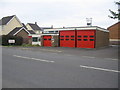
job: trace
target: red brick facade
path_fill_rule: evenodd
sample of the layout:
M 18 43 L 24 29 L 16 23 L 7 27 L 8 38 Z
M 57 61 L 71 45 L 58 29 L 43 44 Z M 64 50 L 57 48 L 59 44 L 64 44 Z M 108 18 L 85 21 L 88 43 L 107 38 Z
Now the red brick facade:
M 119 22 L 115 24 L 109 27 L 108 26 L 109 34 L 109 38 L 111 42 L 111 43 L 116 44 L 120 44 L 120 34 L 119 36 L 120 30 L 120 22 Z
M 29 37 L 28 38 L 28 34 L 25 30 L 21 30 L 20 32 L 15 35 L 17 36 L 21 36 L 23 39 L 23 43 L 27 44 L 31 44 L 31 41 Z

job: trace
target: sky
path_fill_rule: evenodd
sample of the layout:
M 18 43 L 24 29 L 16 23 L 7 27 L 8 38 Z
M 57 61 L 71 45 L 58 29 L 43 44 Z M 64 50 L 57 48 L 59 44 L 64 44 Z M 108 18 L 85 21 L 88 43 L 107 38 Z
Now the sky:
M 110 9 L 117 12 L 117 10 L 118 6 L 115 3 L 115 1 L 120 1 L 118 0 L 0 0 L 0 12 L 3 12 L 1 13 L 0 14 L 0 19 L 3 17 L 7 16 L 16 15 L 19 19 L 21 22 L 26 24 L 29 23 L 33 23 L 37 22 L 37 24 L 41 27 L 50 27 L 52 24 L 54 28 L 55 27 L 75 27 L 86 26 L 87 20 L 86 22 L 86 18 L 92 18 L 92 25 L 94 26 L 98 26 L 103 28 L 107 28 L 113 24 L 117 22 L 117 20 L 112 19 L 107 16 L 112 14 L 109 12 L 109 8 Z

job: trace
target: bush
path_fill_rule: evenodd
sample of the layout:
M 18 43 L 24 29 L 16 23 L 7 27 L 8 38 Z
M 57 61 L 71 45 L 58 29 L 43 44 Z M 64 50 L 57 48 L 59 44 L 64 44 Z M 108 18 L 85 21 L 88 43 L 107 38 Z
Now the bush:
M 22 45 L 23 41 L 23 38 L 19 36 L 14 36 L 6 35 L 2 35 L 2 45 L 6 45 L 4 46 L 9 45 Z M 8 39 L 9 41 L 10 39 L 15 40 L 15 43 L 13 44 L 8 43 Z

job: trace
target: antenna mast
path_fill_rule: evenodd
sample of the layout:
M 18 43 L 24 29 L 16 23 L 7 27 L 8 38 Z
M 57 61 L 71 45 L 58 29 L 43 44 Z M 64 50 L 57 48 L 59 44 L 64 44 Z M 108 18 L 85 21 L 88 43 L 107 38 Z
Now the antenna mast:
M 92 18 L 86 18 L 87 24 L 87 26 L 92 26 Z

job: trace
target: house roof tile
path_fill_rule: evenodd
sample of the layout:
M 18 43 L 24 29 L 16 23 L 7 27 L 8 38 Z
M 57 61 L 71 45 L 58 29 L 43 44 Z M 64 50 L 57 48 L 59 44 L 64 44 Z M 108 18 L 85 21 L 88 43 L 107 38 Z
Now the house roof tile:
M 23 22 L 22 24 L 25 29 L 27 29 L 27 28 Z
M 9 35 L 13 35 L 21 29 L 23 27 L 18 27 L 14 28 L 10 33 L 7 34 Z
M 9 33 L 8 34 L 8 35 L 12 35 L 12 36 L 19 32 L 19 31 L 24 30 L 29 34 L 31 33 L 27 31 L 29 30 L 27 30 L 23 27 L 17 27 L 15 28 Z
M 36 24 L 28 23 L 31 27 L 33 30 L 43 30 Z
M 29 33 L 32 34 L 37 34 L 32 30 L 28 30 Z
M 12 16 L 3 17 L 0 21 L 0 25 L 5 25 L 16 15 L 12 15 Z

